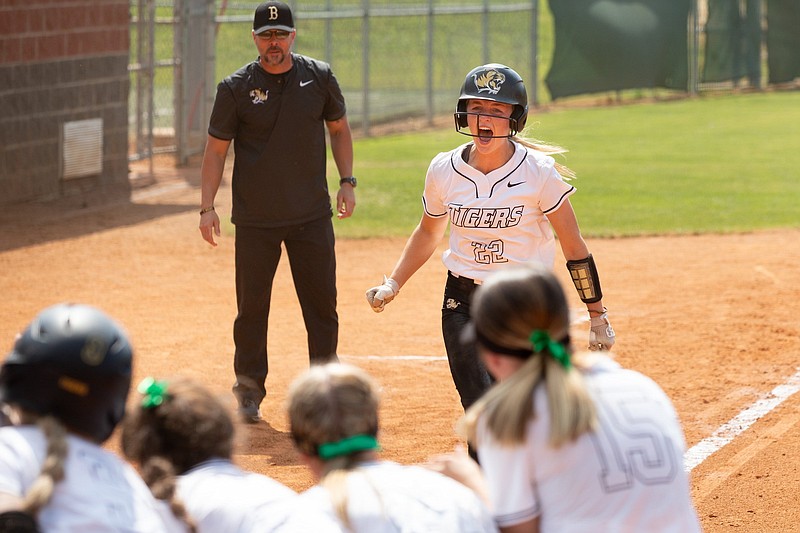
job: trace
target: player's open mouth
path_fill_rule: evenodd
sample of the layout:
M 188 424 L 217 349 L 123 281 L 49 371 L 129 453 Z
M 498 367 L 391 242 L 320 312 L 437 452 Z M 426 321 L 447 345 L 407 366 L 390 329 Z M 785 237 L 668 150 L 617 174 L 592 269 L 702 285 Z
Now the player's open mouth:
M 492 130 L 483 128 L 479 128 L 478 136 L 481 140 L 486 141 L 490 140 L 493 136 L 493 134 Z

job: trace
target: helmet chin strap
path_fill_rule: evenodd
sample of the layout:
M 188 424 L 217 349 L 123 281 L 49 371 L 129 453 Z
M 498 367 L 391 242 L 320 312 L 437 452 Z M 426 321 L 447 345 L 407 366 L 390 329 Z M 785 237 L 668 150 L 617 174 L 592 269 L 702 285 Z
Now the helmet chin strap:
M 514 137 L 516 134 L 515 132 L 511 132 L 507 135 L 502 135 L 482 136 L 478 134 L 473 134 L 468 131 L 460 131 L 459 129 L 458 133 L 467 136 L 475 138 L 492 139 L 505 139 Z
M 515 136 L 519 132 L 515 130 L 514 124 L 515 120 L 510 117 L 499 117 L 491 115 L 482 115 L 477 113 L 457 112 L 454 114 L 456 122 L 456 131 L 460 134 L 475 138 L 491 139 L 500 138 L 510 138 Z M 462 126 L 458 123 L 460 118 L 465 123 L 467 115 L 484 116 L 488 116 L 494 118 L 506 118 L 509 123 L 509 133 L 506 135 L 499 135 L 483 136 L 479 134 L 474 134 L 469 130 L 468 126 Z

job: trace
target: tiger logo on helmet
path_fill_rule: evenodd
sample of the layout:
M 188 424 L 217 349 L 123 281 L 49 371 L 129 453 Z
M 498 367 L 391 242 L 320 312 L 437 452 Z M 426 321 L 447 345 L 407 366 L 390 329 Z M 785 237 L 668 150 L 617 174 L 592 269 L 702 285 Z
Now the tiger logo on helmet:
M 498 94 L 507 77 L 496 69 L 492 69 L 484 72 L 474 74 L 474 82 L 478 93 Z

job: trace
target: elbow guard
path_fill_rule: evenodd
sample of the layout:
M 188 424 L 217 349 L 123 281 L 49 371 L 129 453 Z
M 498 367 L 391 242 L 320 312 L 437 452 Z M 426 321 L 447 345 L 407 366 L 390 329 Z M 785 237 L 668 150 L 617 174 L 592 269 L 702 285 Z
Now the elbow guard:
M 587 258 L 580 260 L 568 260 L 566 265 L 579 296 L 584 303 L 594 303 L 602 300 L 602 293 L 599 278 L 593 258 L 590 253 Z

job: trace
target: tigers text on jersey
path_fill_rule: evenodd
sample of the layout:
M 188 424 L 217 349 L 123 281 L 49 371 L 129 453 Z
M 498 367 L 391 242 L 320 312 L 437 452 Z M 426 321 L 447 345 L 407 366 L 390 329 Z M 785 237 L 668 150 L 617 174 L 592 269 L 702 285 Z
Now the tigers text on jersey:
M 593 531 L 626 532 L 697 533 L 701 531 L 698 518 L 692 504 L 688 477 L 683 467 L 684 439 L 677 415 L 670 400 L 657 384 L 643 374 L 624 368 L 605 356 L 598 356 L 598 360 L 583 375 L 598 412 L 599 428 L 555 449 L 549 442 L 550 419 L 545 385 L 541 382 L 534 391 L 534 418 L 528 421 L 525 443 L 520 445 L 502 445 L 493 438 L 482 418 L 478 425 L 478 455 L 485 474 L 495 517 L 500 527 L 521 524 L 539 515 L 541 533 L 575 533 Z
M 517 143 L 511 159 L 503 166 L 485 175 L 469 165 L 461 155 L 473 145 L 468 143 L 450 151 L 438 154 L 432 161 L 427 172 L 423 201 L 426 214 L 432 217 L 450 216 L 450 232 L 449 249 L 443 254 L 443 261 L 448 270 L 458 275 L 481 281 L 498 267 L 517 266 L 537 261 L 551 269 L 555 258 L 555 239 L 546 214 L 556 211 L 576 189 L 565 182 L 555 169 L 553 158 Z

